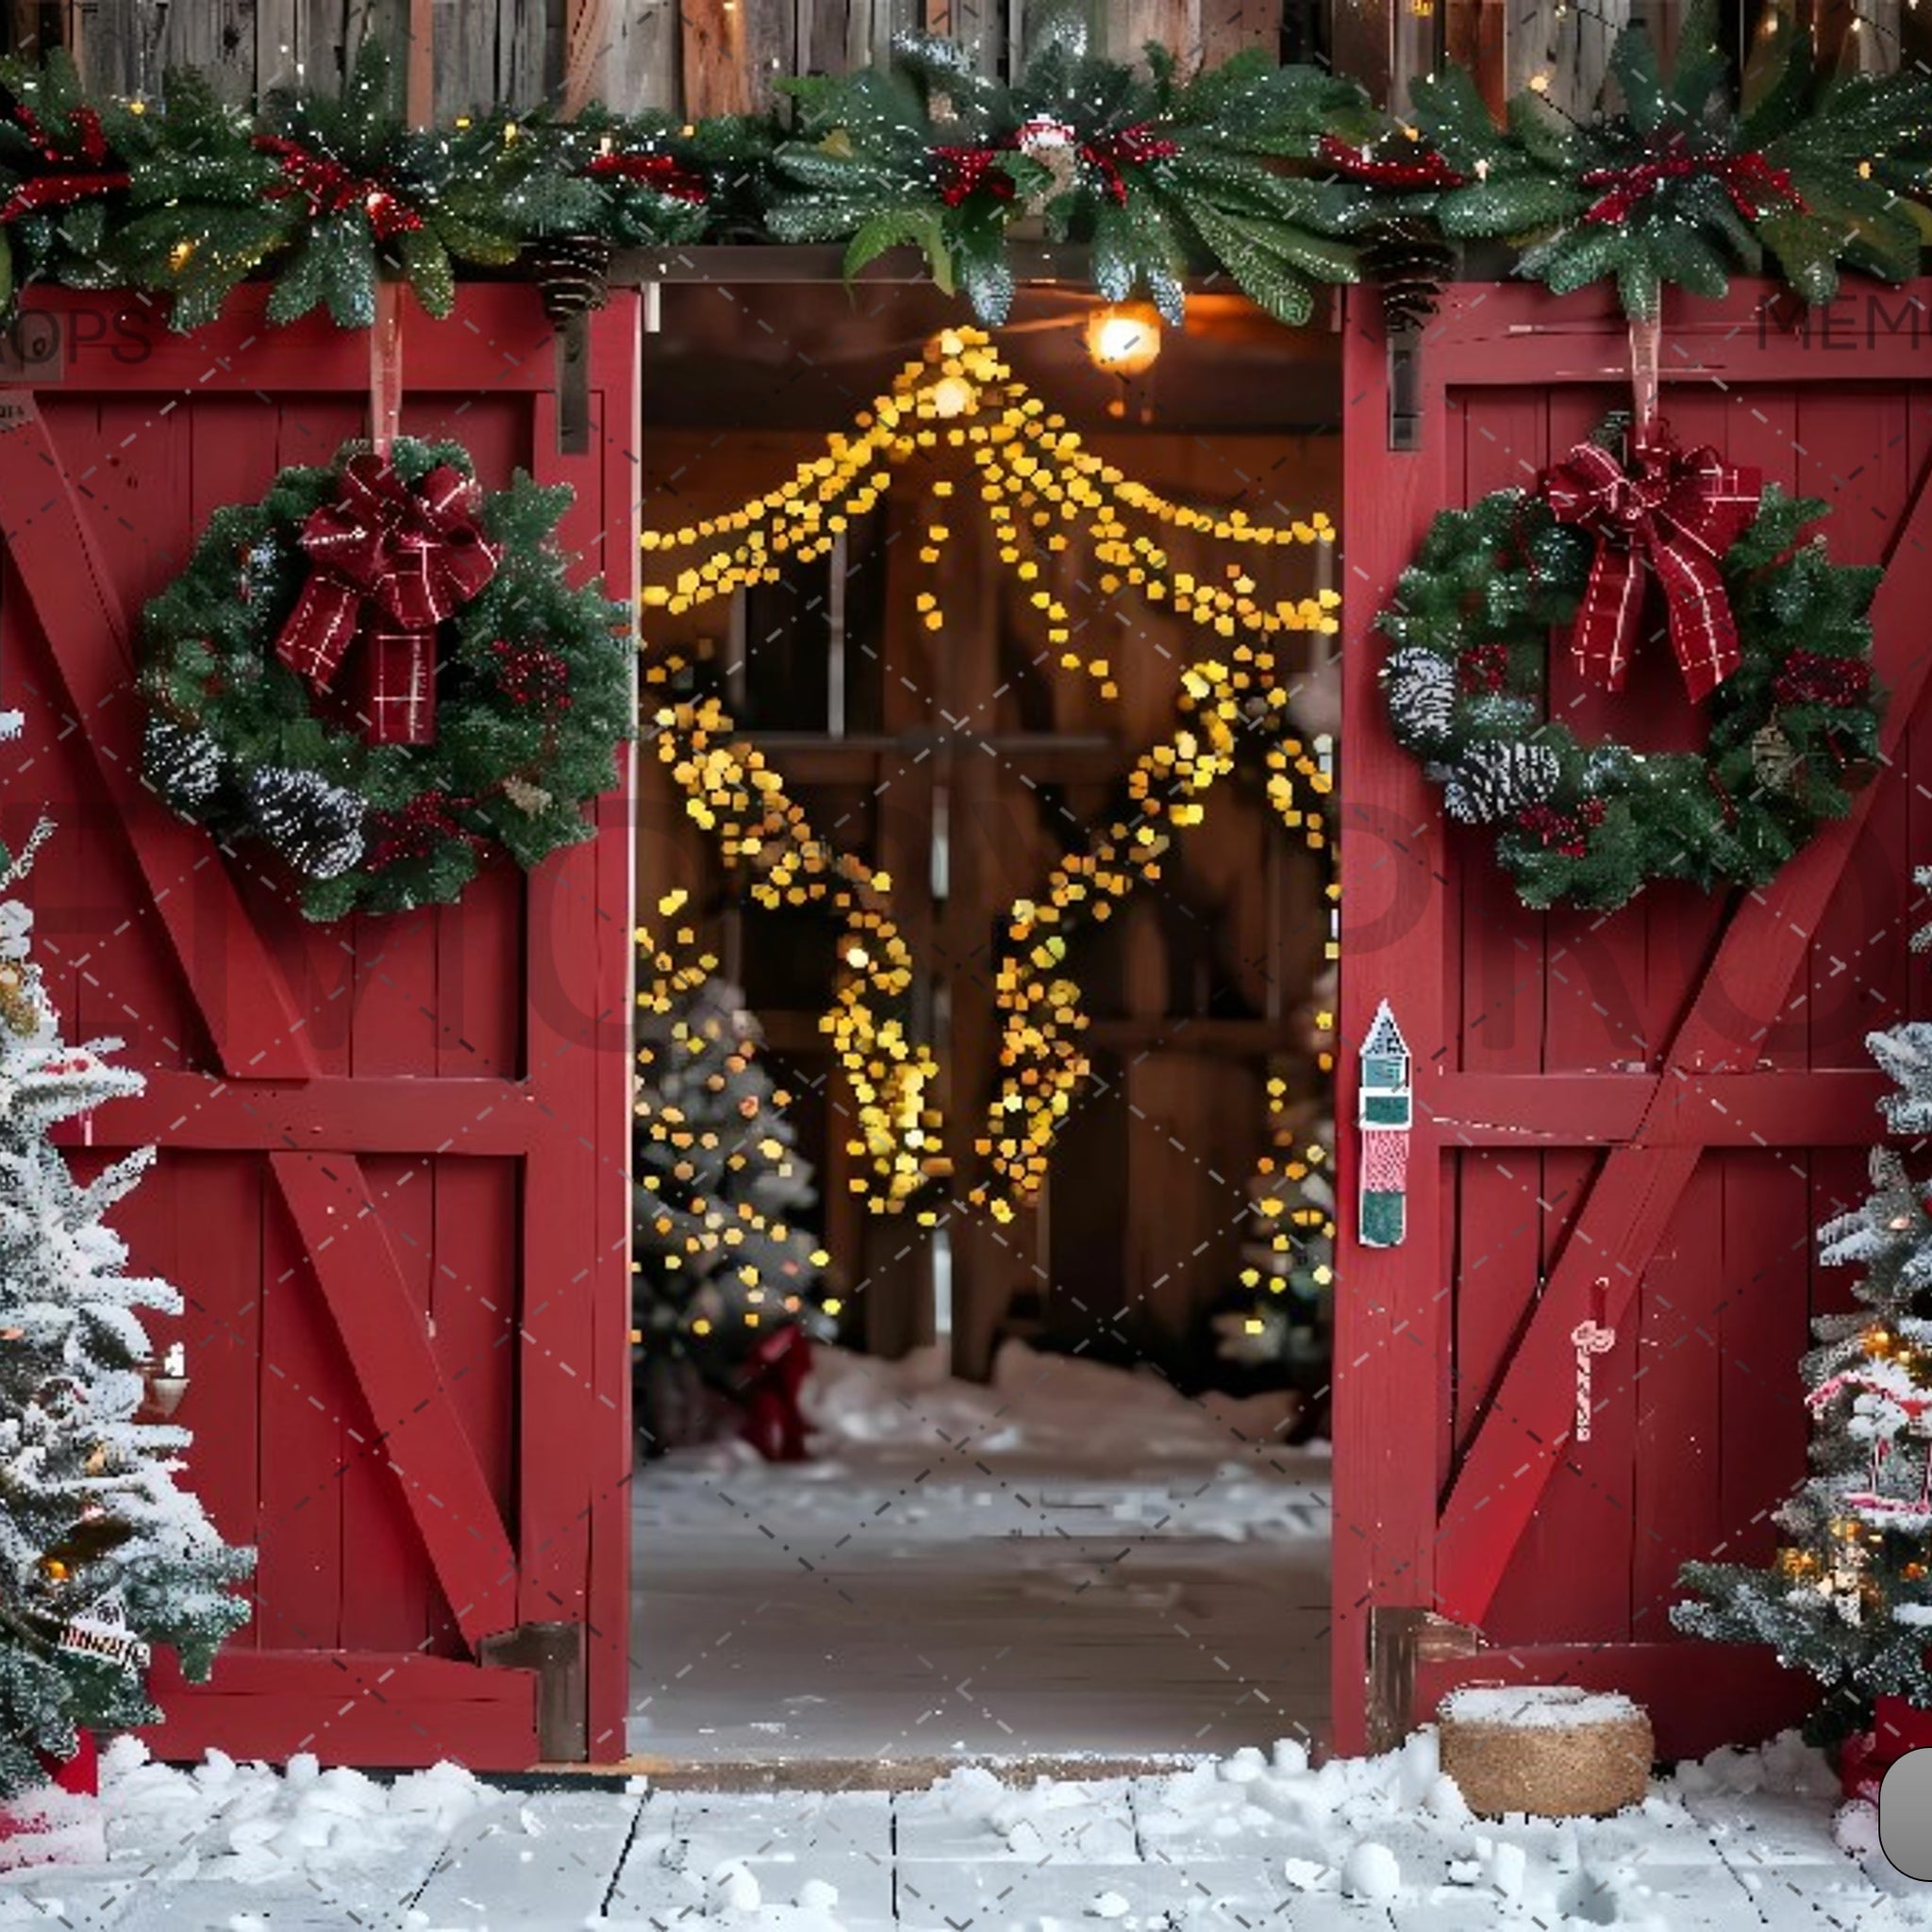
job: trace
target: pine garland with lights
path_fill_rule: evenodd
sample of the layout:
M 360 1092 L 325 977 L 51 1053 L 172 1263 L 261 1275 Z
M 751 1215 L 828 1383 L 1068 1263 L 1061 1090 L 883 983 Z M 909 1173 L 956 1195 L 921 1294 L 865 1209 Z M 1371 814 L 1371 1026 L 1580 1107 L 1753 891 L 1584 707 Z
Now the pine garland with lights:
M 637 933 L 640 977 L 634 1147 L 634 1319 L 644 1365 L 670 1360 L 690 1362 L 711 1388 L 727 1394 L 752 1348 L 774 1329 L 795 1324 L 812 1334 L 830 1334 L 840 1306 L 824 1276 L 830 1259 L 799 1221 L 816 1203 L 809 1166 L 797 1156 L 787 1094 L 774 1084 L 761 1058 L 759 1030 L 739 990 L 719 977 L 716 959 L 699 950 L 680 891 L 659 902 L 660 929 Z
M 421 741 L 389 741 L 371 721 L 388 699 L 321 689 L 285 658 L 282 641 L 327 569 L 306 551 L 305 534 L 338 512 L 346 477 L 373 459 L 351 444 L 334 466 L 285 469 L 261 502 L 218 509 L 184 572 L 147 607 L 142 691 L 152 709 L 142 754 L 145 780 L 170 808 L 224 837 L 264 842 L 294 874 L 304 912 L 318 921 L 454 901 L 491 853 L 529 869 L 553 851 L 592 836 L 582 807 L 616 782 L 614 749 L 634 728 L 629 614 L 591 586 L 570 588 L 554 537 L 571 492 L 517 476 L 507 490 L 475 492 L 475 527 L 458 531 L 497 551 L 492 575 L 425 639 L 425 724 Z M 391 457 L 401 489 L 428 489 L 442 473 L 469 487 L 475 468 L 460 446 L 399 440 Z M 370 667 L 389 641 L 366 602 L 348 658 Z
M 1008 243 L 1017 225 L 1039 218 L 1052 239 L 1086 244 L 1095 291 L 1111 303 L 1143 291 L 1177 322 L 1186 275 L 1218 270 L 1284 323 L 1307 322 L 1318 286 L 1374 275 L 1392 322 L 1412 326 L 1452 262 L 1439 240 L 1500 239 L 1523 248 L 1522 269 L 1560 292 L 1611 278 L 1633 314 L 1653 317 L 1664 285 L 1719 294 L 1732 271 L 1772 264 L 1805 301 L 1828 300 L 1845 268 L 1898 281 L 1918 270 L 1932 156 L 1932 81 L 1920 75 L 1818 77 L 1807 39 L 1776 13 L 1735 95 L 1706 3 L 1693 8 L 1667 81 L 1640 29 L 1617 40 L 1615 110 L 1566 121 L 1533 83 L 1496 127 L 1470 75 L 1453 65 L 1416 84 L 1410 124 L 1377 113 L 1355 82 L 1249 52 L 1185 77 L 1158 44 L 1141 68 L 1093 53 L 1080 8 L 1048 8 L 1014 81 L 984 76 L 966 49 L 928 35 L 902 36 L 888 65 L 792 82 L 797 125 L 731 115 L 684 125 L 592 107 L 575 120 L 494 109 L 433 130 L 407 126 L 380 44 L 366 41 L 341 93 L 277 91 L 253 109 L 227 106 L 203 75 L 171 74 L 162 102 L 88 100 L 64 55 L 0 66 L 0 307 L 32 278 L 167 293 L 176 329 L 203 325 L 251 273 L 274 278 L 273 321 L 325 308 L 344 326 L 369 326 L 382 278 L 406 280 L 432 314 L 448 313 L 459 272 L 505 270 L 524 255 L 559 318 L 596 301 L 608 249 L 728 241 L 846 242 L 852 271 L 900 243 L 920 247 L 941 286 L 962 291 L 982 321 L 1003 320 L 1014 289 Z
M 1092 52 L 1083 11 L 1063 7 L 1048 16 L 1018 77 L 1009 85 L 980 74 L 965 49 L 940 38 L 901 36 L 891 68 L 788 83 L 801 104 L 800 138 L 778 149 L 777 173 L 787 185 L 769 211 L 771 232 L 781 241 L 849 240 L 848 274 L 897 244 L 920 246 L 939 285 L 962 288 L 980 321 L 1003 321 L 1014 288 L 1005 242 L 1014 220 L 1038 212 L 1051 239 L 1087 243 L 1095 289 L 1110 302 L 1144 292 L 1173 324 L 1181 322 L 1183 279 L 1192 263 L 1221 269 L 1265 311 L 1294 326 L 1309 320 L 1315 285 L 1356 280 L 1356 253 L 1341 237 L 1365 197 L 1355 186 L 1282 173 L 1277 159 L 1314 160 L 1324 136 L 1374 125 L 1360 88 L 1310 67 L 1278 66 L 1247 53 L 1184 81 L 1166 49 L 1149 44 L 1146 73 Z
M 1706 701 L 1709 730 L 1705 751 L 1647 755 L 1611 738 L 1586 743 L 1546 713 L 1545 660 L 1551 629 L 1574 617 L 1592 566 L 1590 536 L 1557 521 L 1541 498 L 1513 490 L 1491 493 L 1470 508 L 1440 512 L 1379 626 L 1394 646 L 1381 672 L 1391 734 L 1444 788 L 1445 806 L 1459 820 L 1496 828 L 1495 855 L 1526 905 L 1616 908 L 1654 879 L 1688 879 L 1705 890 L 1765 884 L 1826 822 L 1849 811 L 1853 791 L 1874 769 L 1885 695 L 1872 676 L 1869 606 L 1882 573 L 1832 563 L 1822 538 L 1800 539 L 1829 506 L 1765 488 L 1755 520 L 1720 559 L 1743 659 Z
M 1699 1561 L 1685 1565 L 1680 1581 L 1694 1596 L 1671 1609 L 1675 1627 L 1707 1639 L 1774 1645 L 1780 1661 L 1808 1671 L 1827 1688 L 1807 1728 L 1814 1742 L 1834 1742 L 1870 1724 L 1874 1697 L 1890 1694 L 1932 1706 L 1932 1231 L 1927 1189 L 1897 1153 L 1880 1146 L 1871 1156 L 1872 1191 L 1863 1204 L 1819 1229 L 1824 1262 L 1860 1267 L 1854 1311 L 1819 1317 L 1811 1325 L 1816 1345 L 1801 1362 L 1813 1421 L 1809 1476 L 1776 1512 L 1783 1541 L 1769 1568 Z M 1920 1022 L 1868 1036 L 1868 1047 L 1899 1088 L 1880 1104 L 1893 1132 L 1920 1134 L 1932 1124 L 1932 1024 Z
M 1753 55 L 1740 98 L 1718 43 L 1715 0 L 1699 0 L 1686 17 L 1668 80 L 1644 32 L 1623 32 L 1609 60 L 1622 108 L 1583 122 L 1559 115 L 1537 82 L 1513 99 L 1499 130 L 1469 73 L 1451 67 L 1413 86 L 1413 118 L 1422 142 L 1452 177 L 1427 197 L 1442 233 L 1453 239 L 1505 239 L 1524 248 L 1518 270 L 1560 294 L 1613 278 L 1628 314 L 1651 320 L 1666 285 L 1707 296 L 1724 295 L 1733 271 L 1760 272 L 1767 257 L 1807 303 L 1831 300 L 1843 267 L 1896 282 L 1915 275 L 1932 219 L 1921 203 L 1932 157 L 1932 81 L 1921 73 L 1820 76 L 1810 38 L 1779 10 L 1766 13 L 1769 36 Z

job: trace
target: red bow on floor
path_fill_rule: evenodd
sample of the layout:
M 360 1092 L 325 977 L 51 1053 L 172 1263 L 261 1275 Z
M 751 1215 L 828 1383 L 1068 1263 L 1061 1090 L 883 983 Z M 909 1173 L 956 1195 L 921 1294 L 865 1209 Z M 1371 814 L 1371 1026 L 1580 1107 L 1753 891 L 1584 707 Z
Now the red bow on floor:
M 1760 473 L 1726 464 L 1710 447 L 1682 451 L 1655 422 L 1633 435 L 1630 469 L 1596 443 L 1580 444 L 1540 480 L 1539 492 L 1558 520 L 1594 533 L 1597 548 L 1573 637 L 1578 669 L 1611 691 L 1621 690 L 1641 626 L 1646 564 L 1663 591 L 1671 639 L 1691 702 L 1699 702 L 1738 667 L 1740 655 L 1735 621 L 1722 577 L 1719 559 L 1757 512 Z
M 300 540 L 314 568 L 275 643 L 277 658 L 318 690 L 329 689 L 358 635 L 365 641 L 366 705 L 371 743 L 426 744 L 434 740 L 435 626 L 478 594 L 495 574 L 501 554 L 476 523 L 477 488 L 459 471 L 444 464 L 408 487 L 379 456 L 355 457 L 341 475 L 338 500 L 310 513 Z

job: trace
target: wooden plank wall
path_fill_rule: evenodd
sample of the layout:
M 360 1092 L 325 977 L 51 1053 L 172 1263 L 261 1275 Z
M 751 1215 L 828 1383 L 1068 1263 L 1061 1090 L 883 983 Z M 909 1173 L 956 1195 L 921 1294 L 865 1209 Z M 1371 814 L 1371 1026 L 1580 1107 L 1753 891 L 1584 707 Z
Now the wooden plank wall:
M 1011 71 L 1045 0 L 4 0 L 0 38 L 15 48 L 66 42 L 99 85 L 124 92 L 156 92 L 171 64 L 212 71 L 238 99 L 273 85 L 332 80 L 366 33 L 383 36 L 401 53 L 416 39 L 432 48 L 434 111 L 445 117 L 491 104 L 599 97 L 620 107 L 699 114 L 764 108 L 785 75 L 842 70 L 885 56 L 894 33 L 916 26 L 950 33 L 974 47 L 986 71 Z M 1157 40 L 1191 63 L 1258 46 L 1277 58 L 1326 60 L 1400 105 L 1407 78 L 1451 57 L 1475 69 L 1492 104 L 1537 79 L 1561 108 L 1584 112 L 1599 93 L 1616 35 L 1639 22 L 1668 46 L 1676 35 L 1683 0 L 1595 0 L 1589 6 L 1515 6 L 1497 0 L 1086 0 L 1102 42 L 1123 56 Z M 1932 8 L 1896 0 L 1728 0 L 1724 31 L 1741 58 L 1770 22 L 1786 21 L 1814 37 L 1822 65 L 1865 71 L 1932 62 Z

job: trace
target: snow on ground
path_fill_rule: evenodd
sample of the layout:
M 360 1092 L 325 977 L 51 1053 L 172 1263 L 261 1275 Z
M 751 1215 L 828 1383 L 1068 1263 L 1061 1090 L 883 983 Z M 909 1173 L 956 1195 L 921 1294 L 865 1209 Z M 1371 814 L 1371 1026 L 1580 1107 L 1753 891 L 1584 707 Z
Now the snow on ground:
M 824 1350 L 807 1392 L 818 1460 L 776 1468 L 736 1442 L 681 1452 L 640 1470 L 635 1491 L 632 1749 L 679 1761 L 1027 1754 L 1127 1756 L 1214 1751 L 1321 1729 L 1327 1707 L 1329 1463 L 1323 1452 L 1285 1448 L 1286 1398 L 1187 1400 L 1155 1376 L 1008 1344 L 987 1387 L 949 1379 L 931 1351 L 894 1364 Z
M 299 1762 L 287 1776 L 218 1759 L 192 1773 L 155 1767 L 125 1741 L 107 1755 L 102 1800 L 64 1802 L 106 1827 L 107 1861 L 0 1877 L 0 1918 L 137 1932 L 162 1925 L 235 1932 L 349 1925 L 438 1932 L 560 1932 L 577 1926 L 789 1931 L 1079 1932 L 1079 1928 L 1374 1927 L 1380 1932 L 1467 1932 L 1492 1926 L 1694 1932 L 1742 1925 L 1889 1932 L 1932 1925 L 1932 1890 L 1901 1880 L 1874 1850 L 1847 1854 L 1832 1841 L 1836 1785 L 1821 1757 L 1789 1738 L 1757 1752 L 1724 1752 L 1656 1785 L 1644 1805 L 1607 1821 L 1488 1823 L 1471 1818 L 1425 1731 L 1388 1757 L 1311 1765 L 1299 1743 L 1241 1752 L 1160 1776 L 1013 1786 L 968 1766 L 921 1790 L 736 1794 L 651 1790 L 501 1792 L 446 1766 L 387 1785 Z M 1846 1840 L 1868 1847 L 1871 1833 L 1855 1823 Z

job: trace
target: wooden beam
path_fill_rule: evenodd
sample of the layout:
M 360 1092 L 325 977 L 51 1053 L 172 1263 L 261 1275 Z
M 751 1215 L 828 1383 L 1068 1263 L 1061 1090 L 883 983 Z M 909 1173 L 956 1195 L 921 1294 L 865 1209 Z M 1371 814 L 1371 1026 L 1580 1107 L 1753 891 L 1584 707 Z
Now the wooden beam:
M 1893 1084 L 1874 1069 L 1700 1074 L 1677 1067 L 1665 1074 L 1448 1074 L 1428 1084 L 1418 1096 L 1418 1133 L 1447 1152 L 1458 1147 L 1568 1147 L 1625 1145 L 1642 1135 L 1648 1144 L 1807 1148 L 1826 1145 L 1868 1146 L 1882 1131 L 1875 1108 Z
M 1707 975 L 1669 1046 L 1656 1094 L 1630 1142 L 1607 1155 L 1457 1474 L 1442 1510 L 1435 1568 L 1437 1607 L 1456 1622 L 1480 1626 L 1556 1464 L 1570 1444 L 1574 1381 L 1573 1330 L 1590 1314 L 1618 1328 L 1700 1158 L 1700 1147 L 1670 1138 L 1667 1118 L 1672 1075 L 1728 1072 L 1754 1063 L 1758 1045 L 1774 1023 L 1878 792 L 1876 783 L 1858 793 L 1849 817 L 1827 825 L 1767 888 L 1746 899 L 1728 924 Z M 1875 669 L 1892 693 L 1883 735 L 1883 761 L 1896 760 L 1926 684 L 1932 656 L 1922 649 L 1918 615 L 1932 600 L 1932 488 L 1924 477 L 1890 550 L 1887 572 L 1872 608 Z M 1593 1309 L 1593 1284 L 1606 1283 L 1604 1307 Z
M 105 1103 L 89 1124 L 87 1143 L 110 1148 L 149 1145 L 203 1150 L 448 1154 L 500 1158 L 520 1158 L 541 1128 L 541 1090 L 525 1082 L 483 1077 L 323 1076 L 298 1081 L 253 1080 L 179 1071 L 147 1071 L 144 1094 Z M 60 1144 L 81 1144 L 82 1128 L 68 1123 L 54 1135 Z
M 358 1161 L 348 1157 L 275 1153 L 268 1159 L 374 1421 L 379 1445 L 396 1476 L 455 1621 L 473 1649 L 482 1639 L 517 1625 L 518 1560 L 491 1487 L 448 1391 L 445 1377 L 391 1245 L 384 1220 Z

